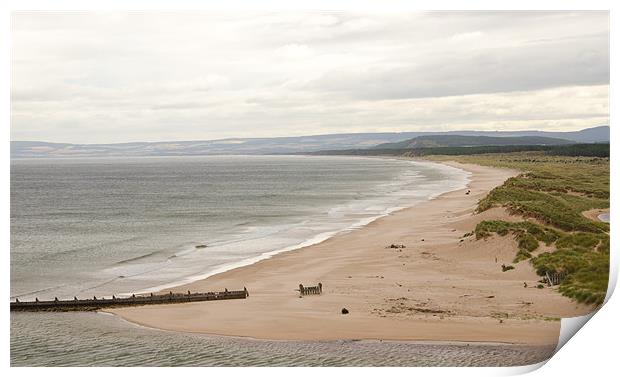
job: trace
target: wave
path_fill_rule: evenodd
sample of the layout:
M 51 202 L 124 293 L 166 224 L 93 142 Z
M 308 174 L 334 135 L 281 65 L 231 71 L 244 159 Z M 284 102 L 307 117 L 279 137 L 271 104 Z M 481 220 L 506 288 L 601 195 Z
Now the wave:
M 444 193 L 465 188 L 469 182 L 470 173 L 463 170 L 445 165 L 429 162 L 410 161 L 412 165 L 429 168 L 446 175 L 446 179 L 434 184 L 428 184 L 425 190 L 418 186 L 408 190 L 416 193 L 417 200 L 411 200 L 406 190 L 402 189 L 403 183 L 406 187 L 407 181 L 385 183 L 384 187 L 401 187 L 393 192 L 385 197 L 377 199 L 371 203 L 361 203 L 355 200 L 329 209 L 326 212 L 329 217 L 333 217 L 340 211 L 345 217 L 348 211 L 364 210 L 370 208 L 368 204 L 374 205 L 377 213 L 350 221 L 343 227 L 310 235 L 305 239 L 290 245 L 270 250 L 251 256 L 209 267 L 207 271 L 187 276 L 164 283 L 122 294 L 122 295 L 141 294 L 168 289 L 208 278 L 214 275 L 238 268 L 250 265 L 270 258 L 281 253 L 295 250 L 321 243 L 335 236 L 359 229 L 373 222 L 394 212 L 414 205 L 424 200 L 431 200 Z M 385 208 L 387 199 L 400 196 L 410 199 L 406 203 Z M 244 237 L 242 241 L 265 239 L 279 231 L 273 230 L 258 235 L 254 233 L 249 237 Z M 229 242 L 222 241 L 218 245 L 233 245 L 240 240 L 233 240 Z M 419 179 L 420 173 L 416 172 L 408 176 Z M 295 226 L 281 226 L 286 229 L 295 228 Z M 312 221 L 303 221 L 307 224 Z M 399 178 L 408 174 L 404 173 Z
M 66 184 L 54 192 L 43 190 L 16 200 L 15 209 L 20 213 L 11 229 L 14 242 L 10 252 L 20 257 L 12 260 L 12 290 L 32 292 L 52 286 L 42 294 L 72 297 L 77 293 L 100 296 L 121 292 L 138 293 L 169 288 L 269 258 L 280 253 L 319 243 L 338 234 L 357 229 L 393 212 L 433 198 L 442 193 L 463 187 L 468 183 L 467 173 L 462 170 L 430 162 L 356 157 L 309 157 L 291 162 L 282 169 L 267 158 L 223 162 L 205 159 L 160 160 L 123 168 L 121 175 L 116 166 L 58 169 L 37 179 L 64 183 L 66 176 L 96 173 L 117 178 L 118 189 L 125 194 L 113 196 L 94 181 L 81 179 L 82 203 L 90 215 L 85 217 L 50 218 L 29 216 L 27 204 L 40 199 L 42 209 L 76 205 L 73 201 L 63 202 L 61 198 L 70 198 L 77 188 Z M 46 281 L 40 281 L 36 271 L 46 271 Z M 126 209 L 130 215 L 119 216 L 116 207 Z M 21 186 L 27 187 L 28 181 L 15 183 L 17 192 Z M 148 195 L 144 195 L 144 181 L 150 182 Z M 191 199 L 175 200 L 180 194 Z M 138 167 L 141 175 L 135 177 Z

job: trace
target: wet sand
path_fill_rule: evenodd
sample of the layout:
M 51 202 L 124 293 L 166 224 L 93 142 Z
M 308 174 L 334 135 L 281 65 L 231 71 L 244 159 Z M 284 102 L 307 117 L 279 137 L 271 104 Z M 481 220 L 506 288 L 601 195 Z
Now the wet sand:
M 191 334 L 149 329 L 120 320 L 114 316 L 88 312 L 62 313 L 15 313 L 11 314 L 11 366 L 73 366 L 120 366 L 127 367 L 144 366 L 148 367 L 163 366 L 338 366 L 399 366 L 403 367 L 454 366 L 510 366 L 534 364 L 549 358 L 554 351 L 554 346 L 540 346 L 470 343 L 365 341 L 274 341 L 202 334 Z
M 473 230 L 478 222 L 484 219 L 520 220 L 498 207 L 474 216 L 475 205 L 487 192 L 519 172 L 468 164 L 448 163 L 473 173 L 468 188 L 451 192 L 379 219 L 360 229 L 336 236 L 319 244 L 280 254 L 257 263 L 218 274 L 203 280 L 177 287 L 172 291 L 179 292 L 249 288 L 250 298 L 242 300 L 124 308 L 109 310 L 127 320 L 144 326 L 176 331 L 277 340 L 348 340 L 355 339 L 476 342 L 552 345 L 558 342 L 560 318 L 584 315 L 592 308 L 577 304 L 562 296 L 553 288 L 536 289 L 539 278 L 527 262 L 517 263 L 514 270 L 502 272 L 501 264 L 511 264 L 517 250 L 516 241 L 510 236 L 477 240 L 471 236 L 463 238 L 464 234 Z M 298 284 L 313 285 L 323 283 L 323 295 L 299 297 Z M 404 244 L 406 248 L 399 249 L 389 248 L 390 244 Z M 350 314 L 340 314 L 344 307 Z

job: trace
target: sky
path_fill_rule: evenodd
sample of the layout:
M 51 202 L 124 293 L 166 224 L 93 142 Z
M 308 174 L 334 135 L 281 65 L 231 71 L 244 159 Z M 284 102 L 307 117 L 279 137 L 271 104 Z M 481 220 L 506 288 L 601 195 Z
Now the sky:
M 77 143 L 109 143 L 142 141 L 201 140 L 232 138 L 292 136 L 338 133 L 369 132 L 466 130 L 527 130 L 567 131 L 609 124 L 609 17 L 607 12 L 410 12 L 371 14 L 344 12 L 237 12 L 215 11 L 185 12 L 20 12 L 12 14 L 11 59 L 11 139 Z

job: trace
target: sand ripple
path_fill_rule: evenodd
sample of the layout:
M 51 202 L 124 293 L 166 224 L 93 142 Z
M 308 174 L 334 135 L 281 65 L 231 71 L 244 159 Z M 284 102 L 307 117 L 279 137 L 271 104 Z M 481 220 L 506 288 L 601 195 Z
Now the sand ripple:
M 553 352 L 553 346 L 526 346 L 479 344 L 433 344 L 398 342 L 358 341 L 303 342 L 291 341 L 267 341 L 182 334 L 138 327 L 108 315 L 88 313 L 11 313 L 11 366 L 509 366 L 533 364 L 548 358 Z

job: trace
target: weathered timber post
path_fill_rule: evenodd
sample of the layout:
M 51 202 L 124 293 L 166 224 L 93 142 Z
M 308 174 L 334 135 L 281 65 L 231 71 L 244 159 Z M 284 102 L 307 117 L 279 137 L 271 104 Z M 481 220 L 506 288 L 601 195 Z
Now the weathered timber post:
M 249 293 L 246 287 L 244 286 L 245 297 L 247 297 L 245 298 L 249 297 Z
M 304 288 L 302 284 L 299 284 L 300 297 L 301 296 L 305 295 L 304 294 Z

